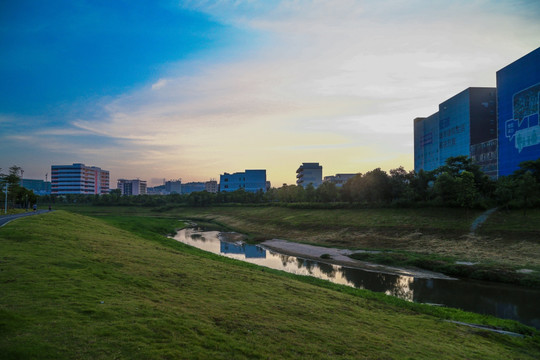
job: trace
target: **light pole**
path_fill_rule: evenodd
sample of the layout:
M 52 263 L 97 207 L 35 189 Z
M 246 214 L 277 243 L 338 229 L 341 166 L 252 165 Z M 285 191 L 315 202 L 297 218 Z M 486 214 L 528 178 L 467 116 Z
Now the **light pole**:
M 8 183 L 6 180 L 5 187 L 5 214 L 7 214 L 7 207 L 8 191 Z

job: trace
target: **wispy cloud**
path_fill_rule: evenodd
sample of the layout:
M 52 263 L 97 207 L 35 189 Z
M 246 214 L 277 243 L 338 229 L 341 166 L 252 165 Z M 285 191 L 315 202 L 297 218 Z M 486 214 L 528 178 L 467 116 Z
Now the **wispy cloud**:
M 273 2 L 259 1 L 224 0 L 220 1 L 185 1 L 181 5 L 190 10 L 205 13 L 219 22 L 252 33 L 258 44 L 227 50 L 227 57 L 209 51 L 204 58 L 171 64 L 150 83 L 106 102 L 100 118 L 81 118 L 71 121 L 70 131 L 110 139 L 105 150 L 87 146 L 85 152 L 98 152 L 125 175 L 130 164 L 140 166 L 141 174 L 161 174 L 165 177 L 199 180 L 218 176 L 220 172 L 265 167 L 276 184 L 294 181 L 294 171 L 301 161 L 318 161 L 324 164 L 325 173 L 366 171 L 379 166 L 387 169 L 402 165 L 412 169 L 412 119 L 435 112 L 439 103 L 470 86 L 495 86 L 495 71 L 538 46 L 540 23 L 525 21 L 536 8 L 527 1 L 504 2 L 485 0 L 431 1 L 322 1 L 306 0 Z

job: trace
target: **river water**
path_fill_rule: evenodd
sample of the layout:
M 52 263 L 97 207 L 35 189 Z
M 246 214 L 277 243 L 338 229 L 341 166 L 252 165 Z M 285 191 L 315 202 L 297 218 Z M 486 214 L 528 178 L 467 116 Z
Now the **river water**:
M 221 239 L 219 231 L 205 231 L 189 228 L 181 230 L 173 237 L 176 240 L 203 250 L 270 268 L 300 275 L 311 276 L 340 284 L 382 293 L 415 302 L 442 305 L 482 314 L 494 315 L 501 318 L 512 319 L 540 329 L 540 290 L 532 289 L 509 285 L 467 280 L 428 279 L 382 273 L 326 263 L 278 253 L 258 245 L 252 245 L 239 242 L 228 242 Z

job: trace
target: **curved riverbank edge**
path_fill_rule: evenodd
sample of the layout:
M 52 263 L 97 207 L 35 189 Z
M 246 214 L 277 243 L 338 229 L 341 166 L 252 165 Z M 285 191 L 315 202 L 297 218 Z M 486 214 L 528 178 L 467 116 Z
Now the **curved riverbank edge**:
M 346 249 L 331 248 L 292 242 L 286 240 L 276 239 L 270 239 L 259 244 L 268 249 L 288 255 L 309 259 L 317 260 L 318 262 L 327 263 L 362 269 L 366 271 L 377 272 L 394 275 L 415 277 L 416 278 L 454 280 L 458 279 L 440 273 L 419 269 L 394 267 L 367 262 L 350 258 L 349 255 L 360 252 L 359 250 L 354 251 Z

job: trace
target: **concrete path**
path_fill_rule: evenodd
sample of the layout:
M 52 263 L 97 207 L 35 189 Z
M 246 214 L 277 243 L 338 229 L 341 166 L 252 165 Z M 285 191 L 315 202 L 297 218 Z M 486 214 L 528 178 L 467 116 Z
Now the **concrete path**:
M 23 213 L 11 215 L 4 215 L 0 216 L 0 227 L 1 227 L 13 220 L 23 217 L 35 215 L 49 212 L 49 210 L 39 210 L 35 212 L 34 211 L 30 211 Z
M 470 228 L 470 233 L 473 234 L 479 226 L 485 222 L 489 216 L 497 210 L 497 208 L 493 208 L 488 210 L 487 210 L 474 220 Z

